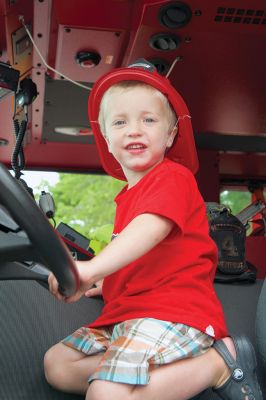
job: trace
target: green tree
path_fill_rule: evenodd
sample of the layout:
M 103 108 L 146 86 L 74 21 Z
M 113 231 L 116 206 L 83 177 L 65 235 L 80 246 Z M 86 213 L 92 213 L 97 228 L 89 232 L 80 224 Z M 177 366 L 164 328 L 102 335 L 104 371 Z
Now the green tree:
M 125 183 L 105 175 L 79 174 L 62 174 L 61 172 L 59 181 L 54 187 L 48 187 L 54 198 L 56 206 L 56 213 L 55 218 L 57 223 L 64 222 L 85 236 L 90 238 L 97 239 L 97 230 L 104 242 L 111 233 L 110 225 L 112 227 L 115 211 L 115 207 L 114 198 L 125 184 Z
M 225 205 L 229 207 L 231 210 L 233 215 L 237 214 L 251 203 L 251 193 L 248 191 L 224 190 L 226 191 L 221 192 L 220 197 L 220 203 Z

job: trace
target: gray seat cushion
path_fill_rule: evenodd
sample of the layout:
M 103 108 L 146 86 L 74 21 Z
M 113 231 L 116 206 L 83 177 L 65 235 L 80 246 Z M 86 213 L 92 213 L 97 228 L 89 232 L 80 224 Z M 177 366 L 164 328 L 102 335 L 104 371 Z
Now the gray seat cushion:
M 67 395 L 54 390 L 46 383 L 43 372 L 43 356 L 48 348 L 79 327 L 94 320 L 101 311 L 102 303 L 101 299 L 82 299 L 77 303 L 69 305 L 57 302 L 46 289 L 34 281 L 0 281 L 0 399 L 7 400 L 80 400 L 82 396 Z M 216 291 L 224 306 L 230 334 L 244 333 L 255 343 L 255 328 L 256 306 L 263 281 L 258 281 L 253 285 L 221 284 L 215 284 Z M 206 400 L 219 399 L 210 390 L 196 397 L 197 399 Z M 266 397 L 266 380 L 263 376 L 262 363 L 259 359 L 259 378 Z M 265 304 L 262 302 L 260 306 L 266 311 Z

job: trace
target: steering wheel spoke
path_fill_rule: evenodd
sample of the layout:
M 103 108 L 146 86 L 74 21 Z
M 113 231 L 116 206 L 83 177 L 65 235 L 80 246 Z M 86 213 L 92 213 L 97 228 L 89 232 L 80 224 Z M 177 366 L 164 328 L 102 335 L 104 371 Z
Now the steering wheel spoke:
M 22 261 L 30 259 L 36 259 L 36 255 L 34 255 L 34 250 L 32 245 L 28 238 L 19 236 L 11 232 L 5 233 L 0 231 L 0 258 L 1 262 L 6 261 Z
M 0 203 L 8 212 L 18 226 L 26 233 L 27 237 L 19 235 L 14 232 L 6 231 L 2 230 L 0 238 L 4 242 L 0 246 L 0 252 L 1 260 L 10 261 L 23 261 L 20 259 L 39 261 L 46 267 L 53 272 L 57 279 L 62 292 L 66 296 L 72 295 L 79 289 L 79 278 L 75 263 L 65 244 L 46 218 L 32 198 L 22 185 L 12 176 L 4 165 L 0 164 Z

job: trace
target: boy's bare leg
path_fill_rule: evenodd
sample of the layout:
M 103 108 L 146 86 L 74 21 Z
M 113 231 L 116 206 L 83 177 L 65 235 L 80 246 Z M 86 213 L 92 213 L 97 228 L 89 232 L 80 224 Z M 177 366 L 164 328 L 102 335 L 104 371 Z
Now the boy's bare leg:
M 88 356 L 81 352 L 71 348 L 61 343 L 58 343 L 49 349 L 45 355 L 44 360 L 44 368 L 45 376 L 49 384 L 60 391 L 81 394 L 85 394 L 88 388 L 88 378 L 95 370 L 102 356 L 102 355 L 96 355 Z
M 61 343 L 59 343 L 54 346 L 46 353 L 44 361 L 45 375 L 48 382 L 55 388 L 61 391 L 82 394 L 87 393 L 86 400 L 109 400 L 114 399 L 118 400 L 122 399 L 135 400 L 143 399 L 148 400 L 184 400 L 192 397 L 208 387 L 219 386 L 228 378 L 229 372 L 223 360 L 216 351 L 212 348 L 202 355 L 198 357 L 178 361 L 155 369 L 150 372 L 150 383 L 146 386 L 135 386 L 99 380 L 93 381 L 89 387 L 87 379 L 95 370 L 102 356 L 103 355 L 88 356 Z M 234 357 L 234 346 L 229 338 L 225 340 L 227 346 Z
M 125 400 L 123 399 L 132 400 L 184 400 L 189 399 L 209 387 L 219 385 L 229 377 L 229 372 L 224 361 L 212 347 L 203 355 L 193 358 L 182 360 L 157 368 L 150 372 L 150 381 L 148 385 L 142 386 L 136 386 L 99 380 L 93 381 L 87 390 L 86 400 Z

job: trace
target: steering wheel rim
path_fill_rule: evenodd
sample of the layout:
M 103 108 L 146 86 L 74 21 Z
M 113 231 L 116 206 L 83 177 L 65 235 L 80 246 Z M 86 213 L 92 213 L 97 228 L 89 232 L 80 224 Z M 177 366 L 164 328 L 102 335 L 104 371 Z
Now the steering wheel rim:
M 74 261 L 71 255 L 63 241 L 52 227 L 33 199 L 23 186 L 14 178 L 3 164 L 0 164 L 0 202 L 8 211 L 13 219 L 17 222 L 20 227 L 27 235 L 43 263 L 53 272 L 58 281 L 61 293 L 67 297 L 75 294 L 78 289 L 80 284 L 79 279 L 79 275 Z

